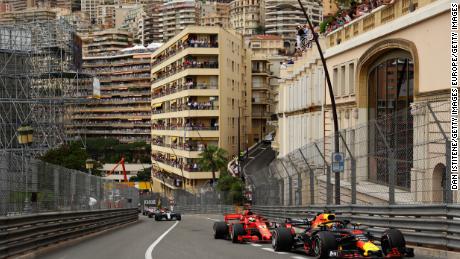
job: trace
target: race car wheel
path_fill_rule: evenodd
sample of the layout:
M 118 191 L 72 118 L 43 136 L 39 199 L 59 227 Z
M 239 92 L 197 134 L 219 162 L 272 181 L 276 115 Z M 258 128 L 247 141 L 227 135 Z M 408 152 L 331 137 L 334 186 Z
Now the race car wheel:
M 181 221 L 181 214 L 177 214 L 176 219 L 176 220 Z
M 329 252 L 332 250 L 337 250 L 338 245 L 337 244 L 335 236 L 330 232 L 324 231 L 320 231 L 314 236 L 312 244 L 313 249 L 315 256 L 318 256 L 318 258 L 329 258 Z
M 291 232 L 290 229 L 283 227 L 279 228 L 278 228 L 273 232 L 272 241 L 272 246 L 275 251 L 290 251 L 292 247 L 293 243 L 293 237 Z
M 160 219 L 158 215 L 155 215 L 155 221 L 159 221 Z
M 242 224 L 236 223 L 238 224 L 234 224 L 231 233 L 231 239 L 233 243 L 235 243 L 239 242 L 238 237 L 238 236 L 246 234 L 245 233 L 244 228 Z
M 228 233 L 228 225 L 226 224 L 227 223 L 222 221 L 220 222 L 215 222 L 213 227 L 214 229 L 214 238 L 217 239 L 224 239 L 227 237 Z
M 387 229 L 383 234 L 381 239 L 381 243 L 382 249 L 385 255 L 389 254 L 394 248 L 397 248 L 400 253 L 404 253 L 406 245 L 406 243 L 403 235 L 400 230 L 394 229 Z

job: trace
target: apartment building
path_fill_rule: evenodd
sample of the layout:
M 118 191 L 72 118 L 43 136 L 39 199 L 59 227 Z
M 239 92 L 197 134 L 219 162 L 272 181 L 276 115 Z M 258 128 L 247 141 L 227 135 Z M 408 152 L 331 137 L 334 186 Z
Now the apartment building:
M 123 142 L 143 142 L 150 143 L 150 119 L 151 115 L 150 100 L 150 73 L 151 67 L 150 63 L 151 55 L 155 50 L 137 46 L 119 51 L 115 54 L 103 56 L 85 57 L 83 65 L 85 73 L 93 75 L 99 83 L 100 87 L 100 98 L 92 98 L 86 103 L 78 107 L 73 113 L 73 127 L 69 133 L 87 137 L 100 137 L 115 138 Z
M 2 0 L 1 3 L 8 4 L 9 4 L 10 7 L 12 11 L 21 11 L 26 9 L 27 8 L 35 7 L 35 0 Z
M 324 70 L 316 47 L 309 49 L 293 64 L 284 64 L 280 72 L 279 93 L 279 102 L 276 112 L 278 116 L 278 126 L 275 139 L 271 146 L 278 152 L 279 157 L 283 157 L 293 151 L 317 140 L 323 138 L 324 130 L 323 111 L 325 83 Z M 323 37 L 319 43 L 325 48 L 325 42 Z
M 159 11 L 161 14 L 160 22 L 161 26 L 160 32 L 163 36 L 163 42 L 167 41 L 176 35 L 188 26 L 195 25 L 199 25 L 199 6 L 195 0 L 166 0 L 162 5 Z
M 32 8 L 34 9 L 29 9 L 21 11 L 16 11 L 0 13 L 0 24 L 13 24 L 17 22 L 43 22 L 56 20 L 57 16 L 57 12 L 47 9 L 40 9 Z
M 83 41 L 83 56 L 85 57 L 104 56 L 114 54 L 118 51 L 131 46 L 133 42 L 132 34 L 126 31 L 119 30 L 115 29 L 106 29 L 108 30 L 99 31 L 85 35 L 82 39 Z
M 230 7 L 228 3 L 224 2 L 214 1 L 207 1 L 201 3 L 200 8 L 200 26 L 219 26 L 224 28 L 228 28 L 230 23 L 229 18 Z
M 250 62 L 241 36 L 232 32 L 219 27 L 206 27 L 190 26 L 171 39 L 156 51 L 152 56 L 152 154 L 154 189 L 159 190 L 163 184 L 168 192 L 177 189 L 181 189 L 191 192 L 197 192 L 201 188 L 207 188 L 214 175 L 210 172 L 204 172 L 199 168 L 197 161 L 199 154 L 209 146 L 214 145 L 227 150 L 230 159 L 241 150 L 249 146 L 248 134 L 251 128 L 250 116 L 251 112 L 250 94 Z M 215 177 L 220 176 L 217 171 Z
M 283 40 L 281 36 L 273 35 L 254 35 L 249 40 L 249 47 L 251 50 L 252 94 L 251 98 L 252 108 L 252 134 L 253 142 L 258 142 L 264 139 L 266 135 L 274 130 L 274 124 L 271 118 L 275 113 L 275 100 L 278 81 L 277 79 L 280 75 L 280 63 L 285 59 L 284 54 Z
M 306 24 L 305 16 L 301 10 L 291 9 L 279 9 L 280 0 L 265 0 L 265 28 L 267 34 L 274 34 L 283 36 L 285 39 L 285 47 L 289 48 L 293 48 L 295 43 L 295 36 L 297 32 L 296 26 Z M 323 11 L 322 2 L 317 2 L 302 0 L 302 4 L 309 15 L 311 22 L 316 26 L 322 22 Z M 287 0 L 282 2 L 284 4 L 288 4 L 293 6 L 299 8 L 298 0 Z
M 335 15 L 338 10 L 338 8 L 337 3 L 333 0 L 322 0 L 323 13 L 323 17 L 329 17 L 333 15 Z
M 248 36 L 253 35 L 258 33 L 257 30 L 259 27 L 263 27 L 265 22 L 265 1 L 261 0 L 235 0 L 230 3 L 230 23 L 233 29 L 244 36 Z
M 92 24 L 95 24 L 97 19 L 97 6 L 102 3 L 103 0 L 81 0 L 81 11 L 87 13 Z
M 115 27 L 115 23 L 116 7 L 113 5 L 98 5 L 96 9 L 97 10 L 96 17 L 96 24 L 102 29 L 106 29 L 113 28 Z
M 139 31 L 144 33 L 143 38 L 144 36 L 144 43 L 149 44 L 153 42 L 157 43 L 159 42 L 163 42 L 163 36 L 160 31 L 161 29 L 159 25 L 161 17 L 160 9 L 163 2 L 160 0 L 154 0 L 144 6 L 144 15 L 142 20 L 138 22 Z M 139 33 L 137 37 L 139 39 Z M 140 36 L 142 37 L 142 33 Z

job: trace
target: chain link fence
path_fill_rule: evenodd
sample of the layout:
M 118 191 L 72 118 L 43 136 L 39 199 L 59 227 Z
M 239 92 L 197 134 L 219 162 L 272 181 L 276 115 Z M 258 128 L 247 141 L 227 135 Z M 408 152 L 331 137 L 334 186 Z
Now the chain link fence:
M 426 204 L 457 203 L 460 199 L 458 192 L 450 191 L 450 110 L 450 103 L 446 101 L 435 101 L 414 103 L 410 109 L 401 110 L 339 132 L 340 150 L 345 156 L 344 171 L 340 173 L 341 183 L 340 204 Z M 291 152 L 285 156 L 276 159 L 267 166 L 258 170 L 245 171 L 248 187 L 252 194 L 253 205 L 320 205 L 333 203 L 335 178 L 332 169 L 332 155 L 334 147 L 334 136 L 328 136 Z
M 123 208 L 137 208 L 139 200 L 138 189 L 126 185 L 78 171 L 69 169 L 43 162 L 39 160 L 17 155 L 10 153 L 4 153 L 0 155 L 0 216 L 10 216 L 33 213 L 64 211 L 97 210 L 100 209 Z

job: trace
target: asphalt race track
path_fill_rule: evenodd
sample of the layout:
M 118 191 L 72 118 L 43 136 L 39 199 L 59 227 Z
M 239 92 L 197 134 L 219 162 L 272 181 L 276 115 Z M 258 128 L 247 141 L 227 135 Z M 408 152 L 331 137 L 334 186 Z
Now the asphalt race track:
M 312 258 L 299 253 L 275 252 L 271 249 L 271 244 L 234 244 L 226 240 L 214 240 L 212 228 L 214 221 L 222 219 L 222 216 L 214 215 L 183 215 L 182 220 L 176 226 L 174 221 L 166 222 L 156 222 L 152 219 L 141 215 L 138 223 L 86 239 L 75 245 L 56 250 L 40 257 L 50 259 L 142 259 L 276 259 L 305 259 Z M 420 255 L 415 251 L 417 259 L 427 259 L 432 257 Z

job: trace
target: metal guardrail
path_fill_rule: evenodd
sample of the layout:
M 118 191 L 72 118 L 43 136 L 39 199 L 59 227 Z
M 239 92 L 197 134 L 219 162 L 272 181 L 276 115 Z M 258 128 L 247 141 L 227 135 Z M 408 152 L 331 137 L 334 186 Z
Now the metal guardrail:
M 234 205 L 198 205 L 196 206 L 192 205 L 188 205 L 186 206 L 176 206 L 174 207 L 174 211 L 179 212 L 185 214 L 219 214 L 234 213 L 236 209 Z
M 90 233 L 110 228 L 117 225 L 133 222 L 138 220 L 138 214 L 137 209 L 118 209 L 114 210 L 104 210 L 92 211 L 70 212 L 46 213 L 14 217 L 0 217 L 0 258 L 6 258 L 51 244 L 89 234 Z
M 333 210 L 336 214 L 338 219 L 347 219 L 368 227 L 368 231 L 379 237 L 386 228 L 398 228 L 404 233 L 406 241 L 417 246 L 432 247 L 447 250 L 460 250 L 460 205 L 395 205 L 383 206 L 339 205 L 337 206 L 298 206 L 294 207 L 284 206 L 254 206 L 252 210 L 268 218 L 276 220 L 283 220 L 287 217 L 298 218 L 313 217 L 317 213 L 326 210 Z

